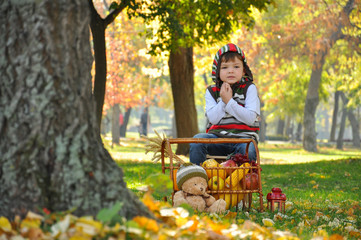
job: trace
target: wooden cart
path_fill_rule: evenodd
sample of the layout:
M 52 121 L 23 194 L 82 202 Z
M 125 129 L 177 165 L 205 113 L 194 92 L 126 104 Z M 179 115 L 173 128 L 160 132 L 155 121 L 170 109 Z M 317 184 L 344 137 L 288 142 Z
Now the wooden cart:
M 207 139 L 203 138 L 167 138 L 163 140 L 161 150 L 161 155 L 162 173 L 166 174 L 166 170 L 169 170 L 170 178 L 173 182 L 173 186 L 172 201 L 173 202 L 174 193 L 178 190 L 176 184 L 176 172 L 180 165 L 174 159 L 175 155 L 172 151 L 171 144 L 207 143 L 205 144 L 230 143 L 247 143 L 246 152 L 247 157 L 248 155 L 248 150 L 251 142 L 255 145 L 257 159 L 256 160 L 257 166 L 241 167 L 236 167 L 233 169 L 243 169 L 243 173 L 247 171 L 255 170 L 258 175 L 258 182 L 257 186 L 247 190 L 243 180 L 243 185 L 241 189 L 240 188 L 229 190 L 231 189 L 215 190 L 208 190 L 207 192 L 217 198 L 224 198 L 227 194 L 228 198 L 230 196 L 230 205 L 235 198 L 237 203 L 241 200 L 243 200 L 243 209 L 248 210 L 251 208 L 252 200 L 252 194 L 257 193 L 259 194 L 260 211 L 263 212 L 263 197 L 261 181 L 261 173 L 260 160 L 258 148 L 257 143 L 252 139 L 228 138 Z M 207 170 L 219 172 L 229 169 L 224 167 L 209 167 L 211 168 L 203 167 Z M 165 150 L 167 150 L 169 157 L 169 164 L 165 164 Z M 238 199 L 242 194 L 245 197 L 242 199 Z M 238 204 L 236 204 L 236 208 L 238 211 Z M 222 159 L 217 159 L 217 161 L 222 161 Z M 225 159 L 223 156 L 223 162 Z

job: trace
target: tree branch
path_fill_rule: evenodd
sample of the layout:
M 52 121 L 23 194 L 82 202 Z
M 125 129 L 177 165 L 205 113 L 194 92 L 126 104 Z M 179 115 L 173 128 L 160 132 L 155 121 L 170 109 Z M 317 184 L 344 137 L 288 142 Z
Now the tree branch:
M 107 26 L 114 21 L 114 20 L 120 13 L 125 8 L 130 4 L 130 0 L 123 0 L 104 20 L 105 21 L 105 25 Z

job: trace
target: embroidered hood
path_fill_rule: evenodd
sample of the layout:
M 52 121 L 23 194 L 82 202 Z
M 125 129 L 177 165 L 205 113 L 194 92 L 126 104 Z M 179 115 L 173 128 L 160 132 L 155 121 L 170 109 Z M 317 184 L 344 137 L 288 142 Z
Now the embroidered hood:
M 248 65 L 243 51 L 237 45 L 230 43 L 226 45 L 219 49 L 214 58 L 214 59 L 212 67 L 212 80 L 217 84 L 215 85 L 220 86 L 221 81 L 219 76 L 219 72 L 220 60 L 223 54 L 227 52 L 236 52 L 240 54 L 242 58 L 244 66 L 245 73 L 245 77 L 250 81 L 253 81 L 253 75 Z

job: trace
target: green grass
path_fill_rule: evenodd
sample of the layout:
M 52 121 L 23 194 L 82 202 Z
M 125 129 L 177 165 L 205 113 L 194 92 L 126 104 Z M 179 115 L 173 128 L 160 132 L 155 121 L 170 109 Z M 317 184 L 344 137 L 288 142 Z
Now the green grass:
M 333 147 L 328 146 L 320 147 L 318 153 L 310 153 L 303 150 L 301 146 L 286 144 L 259 144 L 261 158 L 263 195 L 264 207 L 266 207 L 266 195 L 274 187 L 280 187 L 287 196 L 288 207 L 284 216 L 268 211 L 260 212 L 254 209 L 259 209 L 259 199 L 257 193 L 253 198 L 253 209 L 249 212 L 238 211 L 236 219 L 240 224 L 247 218 L 263 226 L 262 219 L 271 218 L 275 223 L 274 228 L 284 231 L 289 231 L 304 239 L 311 239 L 314 233 L 325 231 L 328 235 L 339 234 L 352 240 L 353 233 L 350 229 L 361 230 L 361 209 L 360 205 L 361 193 L 360 187 L 361 173 L 361 150 L 349 148 L 344 151 L 337 150 Z M 111 147 L 106 140 L 105 145 L 124 172 L 124 179 L 130 189 L 140 196 L 143 194 L 136 189 L 145 185 L 148 176 L 161 172 L 161 165 L 150 162 L 152 154 L 144 155 L 144 141 L 136 138 L 123 139 L 120 146 Z M 159 200 L 163 197 L 155 191 L 154 197 Z

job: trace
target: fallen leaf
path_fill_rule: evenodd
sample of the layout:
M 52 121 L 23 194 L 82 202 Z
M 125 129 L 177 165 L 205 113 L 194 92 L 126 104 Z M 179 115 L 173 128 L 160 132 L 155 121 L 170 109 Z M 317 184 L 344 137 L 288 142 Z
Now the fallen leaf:
M 159 227 L 156 221 L 152 219 L 147 218 L 142 216 L 137 216 L 133 218 L 133 221 L 137 222 L 138 224 L 146 229 L 154 232 L 158 232 L 159 231 Z
M 268 218 L 264 218 L 263 220 L 262 218 L 262 224 L 263 222 L 264 226 L 268 227 L 272 227 L 274 225 L 274 221 Z
M 343 240 L 343 237 L 341 235 L 337 234 L 332 234 L 329 239 L 330 240 Z
M 223 217 L 226 218 L 231 219 L 235 219 L 237 215 L 237 212 L 229 212 Z
M 12 228 L 10 223 L 8 219 L 2 216 L 0 218 L 0 229 L 1 229 L 5 232 L 11 232 Z

